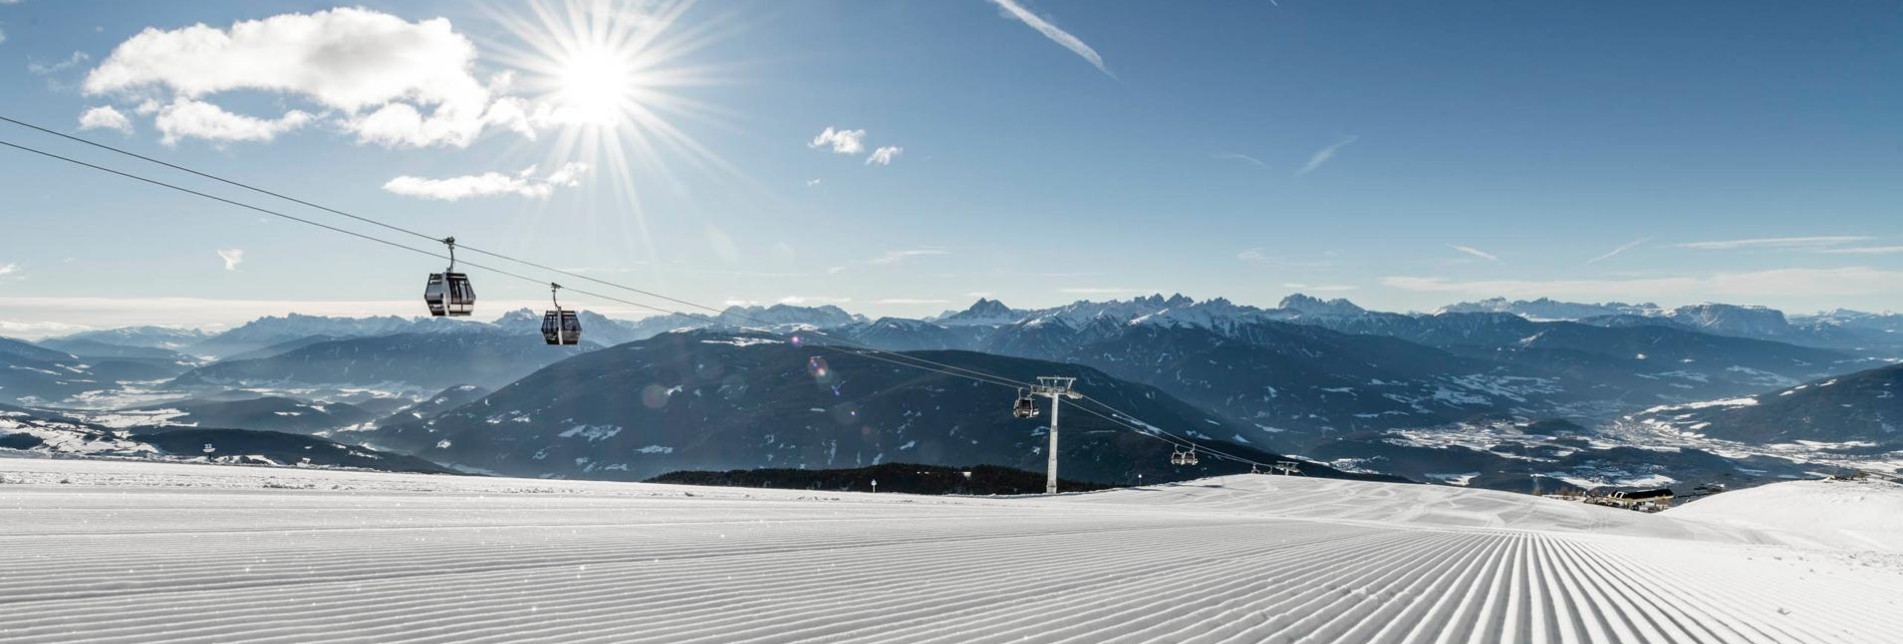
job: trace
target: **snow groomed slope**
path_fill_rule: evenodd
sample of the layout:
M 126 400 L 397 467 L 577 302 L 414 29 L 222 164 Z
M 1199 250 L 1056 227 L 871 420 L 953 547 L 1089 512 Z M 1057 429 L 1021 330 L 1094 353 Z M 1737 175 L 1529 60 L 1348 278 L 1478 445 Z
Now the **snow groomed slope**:
M 1881 552 L 1791 546 L 1789 534 L 1476 490 L 1245 475 L 1167 486 L 1055 497 L 976 499 L 85 461 L 0 460 L 0 641 L 746 642 L 1277 642 L 1886 642 L 1903 630 L 1903 562 Z

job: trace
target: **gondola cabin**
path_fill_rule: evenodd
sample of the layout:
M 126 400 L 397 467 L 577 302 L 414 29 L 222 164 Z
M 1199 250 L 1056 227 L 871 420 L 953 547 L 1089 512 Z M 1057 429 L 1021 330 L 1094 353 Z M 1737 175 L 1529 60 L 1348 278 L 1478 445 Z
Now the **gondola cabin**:
M 466 274 L 457 272 L 431 273 L 426 286 L 425 299 L 432 316 L 467 316 L 474 312 L 475 294 L 471 283 Z
M 581 335 L 581 325 L 576 311 L 562 310 L 553 310 L 546 312 L 542 325 L 542 331 L 548 345 L 578 345 Z

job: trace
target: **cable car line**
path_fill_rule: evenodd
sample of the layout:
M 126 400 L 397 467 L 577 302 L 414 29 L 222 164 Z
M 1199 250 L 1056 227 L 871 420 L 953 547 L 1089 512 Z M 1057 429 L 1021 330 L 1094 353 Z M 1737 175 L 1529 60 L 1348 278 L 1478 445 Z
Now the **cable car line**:
M 454 274 L 454 237 L 440 238 L 338 210 L 85 139 L 69 135 L 0 115 L 0 120 L 161 165 L 206 178 L 447 245 L 450 253 L 442 254 L 409 246 L 378 237 L 120 170 L 3 140 L 0 145 L 219 202 L 451 262 L 451 270 L 439 275 Z M 938 362 L 912 355 L 869 347 L 816 330 L 803 331 L 834 340 L 853 348 L 845 349 L 820 343 L 816 347 L 1009 388 L 1021 389 L 1029 383 L 982 371 Z M 463 245 L 466 250 L 717 313 L 720 309 L 539 264 Z M 1152 426 L 1139 427 L 1080 405 L 1079 409 L 1132 431 L 1175 444 L 1180 440 L 1192 447 L 1239 462 L 1262 465 L 1258 462 L 1200 446 L 1188 439 L 1180 439 L 1166 430 Z M 569 287 L 571 292 L 659 313 L 685 315 L 718 324 L 720 320 L 701 314 L 675 310 Z M 463 265 L 538 284 L 545 284 L 540 279 L 464 260 Z M 1137 418 L 1089 396 L 1083 398 L 1117 415 Z M 735 313 L 738 318 L 771 327 L 771 323 Z M 884 353 L 896 359 L 877 356 Z
M 435 258 L 449 260 L 451 256 L 409 246 L 374 236 L 203 192 L 161 181 L 67 157 L 6 141 L 0 140 L 2 145 L 116 175 L 136 180 L 239 207 L 344 234 L 392 247 Z M 569 289 L 577 293 L 662 313 L 680 313 L 673 310 L 642 303 L 576 289 Z M 540 279 L 484 265 L 463 261 L 464 265 L 538 284 L 545 284 Z
M 295 203 L 434 242 L 453 241 L 453 237 L 442 238 L 316 203 L 282 193 L 155 158 L 113 146 L 0 115 L 0 120 L 37 131 L 170 168 L 215 181 Z M 608 286 L 721 315 L 726 310 L 589 276 L 475 247 L 463 245 L 464 250 L 567 276 Z M 972 370 L 912 356 L 905 356 L 910 359 L 944 368 L 981 374 Z M 815 330 L 810 333 L 835 339 L 843 343 L 872 351 L 883 351 Z M 41 153 L 98 169 L 134 178 L 144 178 L 47 153 Z M 773 325 L 765 321 L 738 314 L 734 316 L 769 328 Z M 1031 386 L 1028 382 L 1014 381 L 1020 386 Z M 688 314 L 680 311 L 662 311 L 668 313 Z M 185 190 L 201 196 L 209 196 L 195 191 Z M 469 264 L 500 273 L 495 269 Z M 994 374 L 982 374 L 1008 380 Z M 29 148 L 13 145 L 19 148 L 37 152 Z M 184 189 L 160 183 L 176 189 Z

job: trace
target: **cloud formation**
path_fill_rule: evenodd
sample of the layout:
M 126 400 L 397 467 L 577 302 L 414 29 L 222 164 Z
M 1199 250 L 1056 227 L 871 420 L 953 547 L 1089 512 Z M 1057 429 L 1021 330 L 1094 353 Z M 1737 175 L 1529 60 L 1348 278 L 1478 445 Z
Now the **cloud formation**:
M 1073 287 L 1059 289 L 1061 293 L 1081 295 L 1112 295 L 1135 294 L 1158 293 L 1160 289 L 1113 287 Z
M 1269 169 L 1268 164 L 1248 154 L 1227 152 L 1213 154 L 1211 159 L 1224 160 L 1230 160 L 1244 162 L 1262 169 Z
M 1586 264 L 1594 264 L 1607 259 L 1614 257 L 1651 240 L 1652 238 L 1648 237 L 1635 240 L 1619 246 L 1604 254 L 1600 255 L 1588 260 Z
M 884 146 L 876 149 L 865 159 L 865 163 L 869 165 L 875 164 L 882 166 L 887 166 L 903 152 L 903 148 L 898 146 Z
M 85 94 L 172 103 L 159 117 L 169 114 L 178 125 L 160 128 L 169 138 L 202 137 L 218 140 L 265 140 L 256 124 L 302 125 L 314 116 L 295 109 L 273 118 L 242 117 L 251 128 L 191 127 L 211 123 L 234 124 L 228 112 L 206 100 L 226 92 L 251 91 L 269 92 L 308 101 L 361 141 L 395 147 L 467 146 L 489 126 L 503 126 L 532 135 L 522 99 L 496 96 L 473 73 L 476 46 L 442 17 L 414 22 L 369 9 L 343 7 L 306 14 L 293 13 L 235 22 L 227 30 L 201 24 L 170 30 L 149 28 L 118 45 L 83 81 Z
M 154 125 L 162 134 L 161 143 L 174 146 L 180 139 L 193 138 L 222 142 L 235 141 L 271 141 L 278 135 L 304 126 L 312 120 L 312 114 L 292 109 L 276 119 L 264 119 L 231 113 L 212 103 L 181 99 L 158 110 Z
M 870 266 L 893 265 L 914 257 L 948 255 L 949 251 L 938 249 L 910 249 L 906 250 L 889 250 L 877 256 L 863 260 L 858 260 L 847 265 L 835 266 L 827 270 L 829 274 L 836 274 L 846 270 L 853 265 Z
M 1878 254 L 1892 254 L 1903 253 L 1903 246 L 1861 246 L 1857 247 L 1833 248 L 1821 249 L 1817 252 L 1832 254 L 1855 254 L 1859 255 Z
M 130 120 L 122 113 L 110 106 L 100 106 L 89 109 L 81 115 L 79 122 L 81 130 L 104 129 L 114 130 L 129 135 L 133 132 L 133 126 Z
M 830 147 L 833 153 L 855 155 L 864 151 L 863 139 L 867 136 L 865 129 L 851 130 L 838 130 L 829 126 L 821 133 L 815 137 L 808 143 L 808 148 L 819 149 Z
M 1692 301 L 1716 298 L 1843 297 L 1903 294 L 1903 272 L 1862 267 L 1824 269 L 1796 268 L 1705 275 L 1603 280 L 1502 280 L 1454 281 L 1439 277 L 1394 276 L 1383 278 L 1383 285 L 1407 291 L 1458 294 L 1465 297 L 1501 297 L 1518 298 L 1554 297 L 1596 300 L 1631 300 Z
M 1016 0 L 991 0 L 994 4 L 998 5 L 1005 16 L 1021 22 L 1034 29 L 1048 39 L 1071 51 L 1093 65 L 1101 72 L 1114 78 L 1114 74 L 1108 70 L 1100 55 L 1092 48 L 1077 37 L 1056 26 L 1049 21 L 1027 10 Z
M 230 249 L 228 250 L 217 250 L 216 253 L 224 261 L 224 269 L 227 271 L 236 271 L 238 266 L 243 260 L 244 251 L 240 249 Z
M 32 62 L 28 64 L 27 68 L 30 73 L 43 76 L 58 73 L 83 64 L 91 60 L 89 55 L 80 51 L 75 51 L 66 59 L 53 63 L 46 63 Z
M 579 186 L 581 175 L 586 173 L 589 165 L 579 162 L 570 162 L 542 177 L 534 176 L 538 168 L 534 165 L 511 176 L 493 171 L 482 174 L 436 179 L 400 175 L 386 183 L 383 189 L 394 194 L 453 202 L 469 198 L 511 195 L 537 199 L 550 197 L 557 188 Z
M 1462 245 L 1448 244 L 1449 248 L 1479 258 L 1498 263 L 1501 261 L 1497 256 L 1472 247 Z
M 1676 244 L 1675 247 L 1682 248 L 1705 250 L 1776 249 L 1813 249 L 1869 240 L 1868 236 L 1812 236 L 1806 237 L 1763 238 L 1692 242 Z
M 1358 141 L 1358 136 L 1350 136 L 1346 137 L 1340 141 L 1315 152 L 1297 173 L 1298 176 L 1305 175 L 1317 169 L 1332 159 L 1337 152 L 1344 147 Z
M 1282 286 L 1287 288 L 1313 292 L 1340 292 L 1356 290 L 1359 287 L 1352 285 L 1314 284 L 1296 283 L 1283 283 Z

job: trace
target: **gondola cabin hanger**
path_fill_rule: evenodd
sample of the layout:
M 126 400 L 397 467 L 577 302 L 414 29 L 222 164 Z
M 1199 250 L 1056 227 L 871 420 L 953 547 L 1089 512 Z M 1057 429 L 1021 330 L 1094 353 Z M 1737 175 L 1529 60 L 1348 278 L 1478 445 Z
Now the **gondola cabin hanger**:
M 557 291 L 562 288 L 559 284 L 551 283 L 551 298 L 554 308 L 546 312 L 542 325 L 542 331 L 547 345 L 578 345 L 582 331 L 577 312 L 562 309 L 556 296 Z
M 475 294 L 471 283 L 466 274 L 455 271 L 455 238 L 451 236 L 441 241 L 448 247 L 450 263 L 445 272 L 430 274 L 426 285 L 425 300 L 432 316 L 467 316 L 474 312 Z

